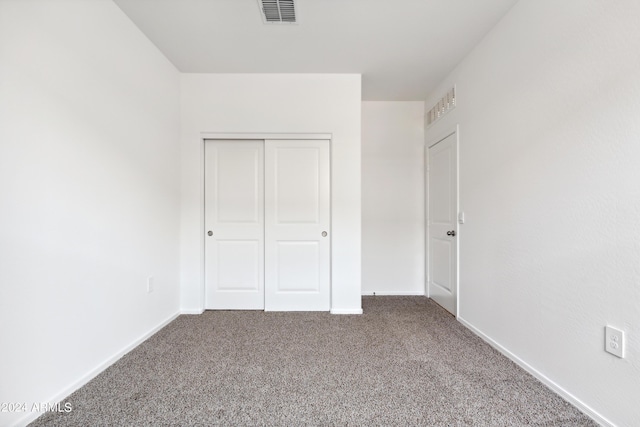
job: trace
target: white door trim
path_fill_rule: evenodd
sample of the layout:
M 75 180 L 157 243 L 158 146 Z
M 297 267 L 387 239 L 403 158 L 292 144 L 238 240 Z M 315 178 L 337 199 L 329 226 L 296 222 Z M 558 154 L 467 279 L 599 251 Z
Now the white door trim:
M 458 124 L 447 129 L 436 137 L 430 138 L 425 145 L 425 221 L 426 219 L 425 228 L 426 232 L 425 241 L 425 264 L 426 268 L 425 275 L 425 295 L 430 298 L 429 285 L 429 270 L 431 267 L 429 263 L 430 248 L 429 247 L 429 208 L 428 204 L 430 199 L 429 196 L 429 149 L 450 136 L 455 134 L 456 154 L 456 186 L 455 190 L 456 218 L 460 212 L 459 187 L 460 183 L 459 148 L 459 125 Z M 456 273 L 455 285 L 456 293 L 456 319 L 460 316 L 459 306 L 460 296 L 460 289 L 459 284 L 460 280 L 459 267 L 460 229 L 459 224 L 457 228 L 458 232 L 455 241 L 455 251 Z
M 200 288 L 200 299 L 199 310 L 193 310 L 201 313 L 205 311 L 206 292 L 205 271 L 206 266 L 205 251 L 205 191 L 204 187 L 205 177 L 205 142 L 208 140 L 260 140 L 279 139 L 288 140 L 292 139 L 303 140 L 329 140 L 330 150 L 331 155 L 330 160 L 330 190 L 332 195 L 333 179 L 333 171 L 332 167 L 333 161 L 333 137 L 332 133 L 274 133 L 264 132 L 250 133 L 228 132 L 200 132 L 199 147 L 200 156 L 199 159 L 199 187 L 198 191 L 199 209 L 199 243 L 200 247 L 199 254 L 199 274 L 198 281 Z M 331 303 L 330 312 L 334 314 L 333 307 L 333 292 L 331 291 L 333 282 L 333 272 L 330 268 L 330 281 Z M 333 224 L 333 196 L 331 196 L 330 211 L 330 223 Z M 333 265 L 333 238 L 330 250 L 330 265 Z
M 332 133 L 232 133 L 203 132 L 201 135 L 201 139 L 220 139 L 229 140 L 240 139 L 245 140 L 249 139 L 262 140 L 272 139 L 283 140 L 332 140 Z

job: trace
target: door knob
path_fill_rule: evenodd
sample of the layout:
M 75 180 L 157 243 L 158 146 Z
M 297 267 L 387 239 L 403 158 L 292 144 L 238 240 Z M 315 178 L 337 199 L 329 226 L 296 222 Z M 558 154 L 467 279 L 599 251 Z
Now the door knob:
M 456 234 L 455 230 L 450 230 L 452 231 L 447 231 L 446 235 L 447 234 L 449 236 L 455 236 Z
M 212 236 L 213 234 L 213 233 L 211 230 L 207 232 L 208 236 Z
M 326 237 L 327 236 L 327 232 L 325 231 L 322 232 L 322 237 Z

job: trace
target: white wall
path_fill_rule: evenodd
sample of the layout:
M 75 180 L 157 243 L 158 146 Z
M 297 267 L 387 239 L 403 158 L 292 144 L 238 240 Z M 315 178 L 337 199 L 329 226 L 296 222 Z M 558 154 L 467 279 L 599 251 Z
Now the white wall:
M 460 201 L 467 223 L 460 227 L 460 319 L 562 390 L 616 426 L 640 426 L 640 202 L 640 13 L 639 1 L 604 2 L 596 0 L 545 1 L 520 1 L 426 101 L 427 110 L 452 83 L 457 85 L 458 107 L 425 133 L 427 141 L 459 122 L 460 126 Z M 604 327 L 607 323 L 624 329 L 627 334 L 627 357 L 621 360 L 604 352 Z
M 202 132 L 235 133 L 329 133 L 333 135 L 331 151 L 332 167 L 331 175 L 332 183 L 332 312 L 357 312 L 361 310 L 361 210 L 360 206 L 361 188 L 360 170 L 361 166 L 361 79 L 359 74 L 183 74 L 181 78 L 182 118 L 182 206 L 181 249 L 181 302 L 183 310 L 196 312 L 203 309 L 203 255 L 202 167 Z
M 363 102 L 362 109 L 362 294 L 390 295 L 425 294 L 425 279 L 424 156 L 424 102 Z
M 0 1 L 0 309 L 1 365 L 0 402 L 26 402 L 30 412 L 33 402 L 54 402 L 75 388 L 108 361 L 178 312 L 179 146 L 179 75 L 175 69 L 111 1 L 62 0 Z M 0 413 L 0 425 L 11 425 L 33 419 L 38 413 L 4 413 Z M 146 277 L 155 276 L 155 293 L 146 294 Z

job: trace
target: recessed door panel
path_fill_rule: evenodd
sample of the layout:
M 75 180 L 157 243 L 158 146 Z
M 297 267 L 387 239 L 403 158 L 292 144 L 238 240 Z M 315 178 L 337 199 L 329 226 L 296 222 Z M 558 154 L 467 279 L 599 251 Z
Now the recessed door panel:
M 433 152 L 430 166 L 430 175 L 434 181 L 431 187 L 429 208 L 430 212 L 430 220 L 435 224 L 450 224 L 452 220 L 451 203 L 451 178 L 450 173 L 452 153 L 450 149 Z
M 437 286 L 450 293 L 451 291 L 451 272 L 449 268 L 447 268 L 451 263 L 451 258 L 450 260 L 452 250 L 451 246 L 451 242 L 444 240 L 435 238 L 431 240 L 432 244 L 431 253 L 433 254 L 432 259 L 433 268 L 432 285 Z
M 262 216 L 261 211 L 263 210 L 261 194 L 262 176 L 257 175 L 262 169 L 258 163 L 262 160 L 260 151 L 255 147 L 239 147 L 227 146 L 218 148 L 215 173 L 216 173 L 217 198 L 216 203 L 218 223 L 257 223 Z
M 276 256 L 277 268 L 277 292 L 280 293 L 320 292 L 320 241 L 279 241 L 277 244 L 277 252 Z
M 275 170 L 276 175 L 274 183 L 275 220 L 276 224 L 311 223 L 317 224 L 319 220 L 319 198 L 320 186 L 319 182 L 320 150 L 314 147 L 297 147 L 277 147 L 274 152 Z
M 223 241 L 217 240 L 217 251 L 218 255 L 217 264 L 217 291 L 225 292 L 226 291 L 230 292 L 241 291 L 256 292 L 260 290 L 262 286 L 260 282 L 262 275 L 262 260 L 260 259 L 262 255 L 262 242 L 257 240 L 249 241 L 238 241 L 240 240 Z

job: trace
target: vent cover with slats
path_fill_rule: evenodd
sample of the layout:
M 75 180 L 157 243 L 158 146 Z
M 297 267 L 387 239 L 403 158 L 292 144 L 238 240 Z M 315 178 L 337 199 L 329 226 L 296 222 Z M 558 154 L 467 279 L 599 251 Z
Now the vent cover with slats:
M 438 120 L 448 112 L 453 109 L 456 105 L 456 100 L 455 85 L 426 113 L 426 122 L 427 126 L 431 125 Z
M 263 18 L 266 23 L 296 23 L 296 16 L 294 0 L 258 0 L 259 6 L 261 10 Z

